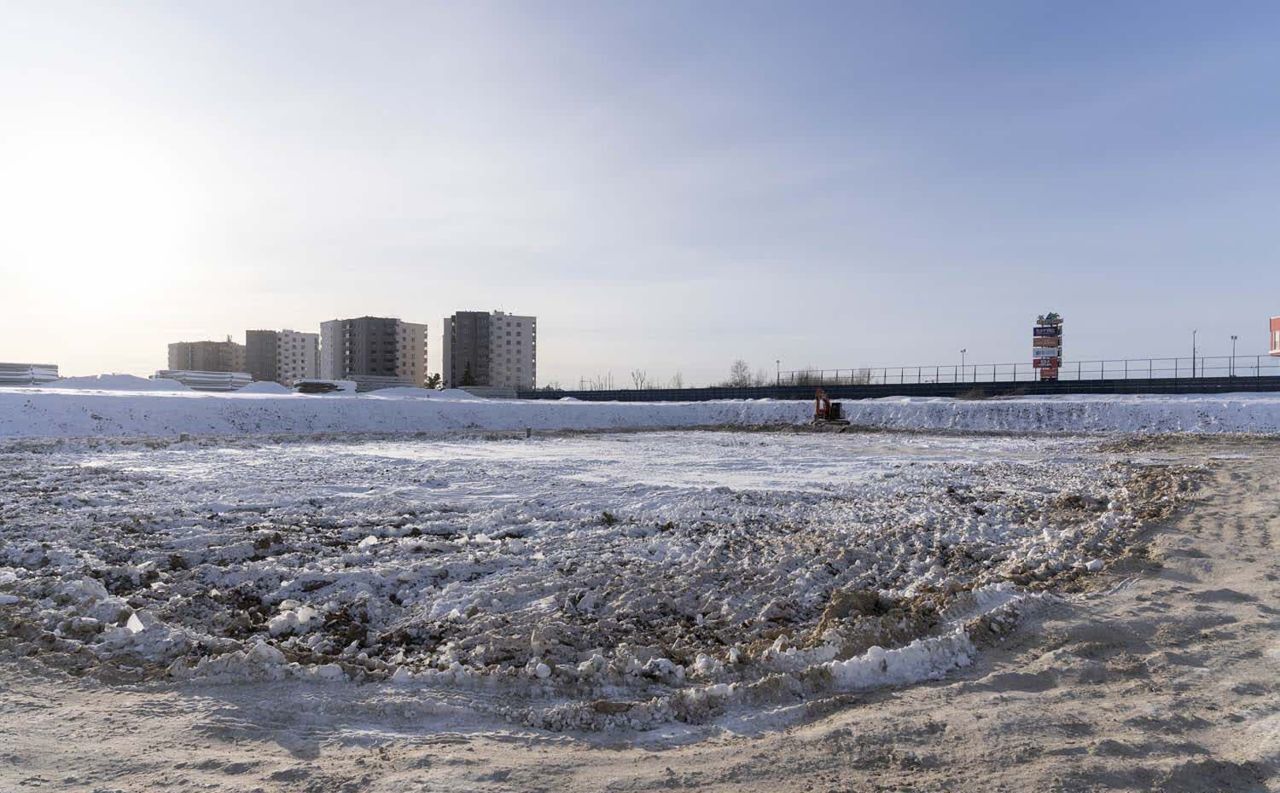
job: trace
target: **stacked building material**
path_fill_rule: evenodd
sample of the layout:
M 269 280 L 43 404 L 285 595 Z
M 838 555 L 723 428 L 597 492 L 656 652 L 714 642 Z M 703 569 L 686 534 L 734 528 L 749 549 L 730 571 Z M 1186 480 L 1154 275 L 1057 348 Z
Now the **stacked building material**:
M 184 370 L 161 370 L 156 372 L 155 378 L 175 380 L 194 390 L 201 391 L 222 392 L 233 391 L 243 388 L 253 381 L 251 375 L 245 372 L 219 372 Z
M 0 363 L 0 386 L 28 386 L 44 384 L 59 379 L 58 365 L 23 363 Z

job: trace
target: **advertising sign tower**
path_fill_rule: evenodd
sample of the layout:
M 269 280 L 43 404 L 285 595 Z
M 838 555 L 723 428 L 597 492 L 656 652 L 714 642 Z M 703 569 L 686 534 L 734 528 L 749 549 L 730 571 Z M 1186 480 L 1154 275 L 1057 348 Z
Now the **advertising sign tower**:
M 1058 381 L 1062 361 L 1063 339 L 1063 320 L 1057 313 L 1051 312 L 1037 318 L 1033 331 L 1033 366 L 1039 373 L 1039 381 Z

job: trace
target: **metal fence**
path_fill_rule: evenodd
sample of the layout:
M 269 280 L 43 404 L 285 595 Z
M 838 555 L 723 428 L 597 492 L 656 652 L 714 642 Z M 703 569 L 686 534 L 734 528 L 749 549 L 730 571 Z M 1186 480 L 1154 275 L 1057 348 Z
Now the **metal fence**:
M 956 365 L 865 367 L 842 369 L 808 369 L 779 372 L 775 385 L 880 385 L 940 383 L 1034 382 L 1039 380 L 1039 371 L 1029 363 L 979 363 Z M 1280 376 L 1280 357 L 1257 356 L 1204 356 L 1176 358 L 1117 359 L 1063 362 L 1059 370 L 1059 381 L 1093 380 Z

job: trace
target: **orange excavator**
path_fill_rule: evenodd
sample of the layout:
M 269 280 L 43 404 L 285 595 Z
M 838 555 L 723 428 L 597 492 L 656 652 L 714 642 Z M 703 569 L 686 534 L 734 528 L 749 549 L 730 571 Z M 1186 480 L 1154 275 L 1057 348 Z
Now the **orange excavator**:
M 848 424 L 847 420 L 843 419 L 841 403 L 832 401 L 821 387 L 816 390 L 814 424 Z

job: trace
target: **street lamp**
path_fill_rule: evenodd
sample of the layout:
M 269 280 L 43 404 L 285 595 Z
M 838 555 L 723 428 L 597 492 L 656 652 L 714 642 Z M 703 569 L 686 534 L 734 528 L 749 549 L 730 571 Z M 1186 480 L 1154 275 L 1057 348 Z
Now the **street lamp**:
M 1192 372 L 1191 374 L 1192 378 L 1196 378 L 1196 373 L 1197 361 L 1196 363 L 1197 353 L 1196 339 L 1198 332 L 1198 328 L 1193 331 L 1193 338 L 1192 361 L 1191 359 L 1192 367 Z
M 1230 371 L 1230 376 L 1234 378 L 1234 371 L 1236 352 L 1236 345 L 1238 336 L 1234 334 L 1230 336 L 1232 343 L 1232 353 Z
M 965 356 L 967 352 L 967 348 L 962 348 L 960 351 L 962 358 L 961 369 L 961 373 L 962 379 L 965 375 Z
M 775 359 L 776 369 L 776 385 L 780 386 L 780 359 Z

